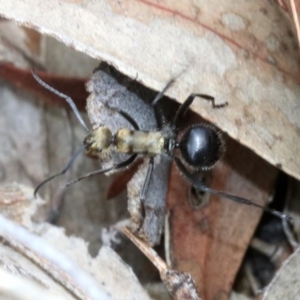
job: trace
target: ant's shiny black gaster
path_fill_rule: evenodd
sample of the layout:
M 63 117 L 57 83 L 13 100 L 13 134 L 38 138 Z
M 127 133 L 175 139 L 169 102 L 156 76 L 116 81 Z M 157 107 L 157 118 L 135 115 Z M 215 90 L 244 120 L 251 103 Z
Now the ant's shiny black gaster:
M 179 148 L 181 152 L 183 158 L 188 164 L 194 168 L 205 170 L 213 167 L 220 158 L 224 152 L 224 143 L 222 137 L 218 132 L 216 128 L 210 125 L 206 124 L 201 124 L 194 126 L 190 127 L 184 134 L 179 144 Z

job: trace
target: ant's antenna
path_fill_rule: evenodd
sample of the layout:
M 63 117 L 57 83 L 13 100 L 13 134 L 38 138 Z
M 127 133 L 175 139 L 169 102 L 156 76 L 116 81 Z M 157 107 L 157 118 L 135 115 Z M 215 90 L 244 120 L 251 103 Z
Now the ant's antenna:
M 66 172 L 71 166 L 75 160 L 78 156 L 80 154 L 85 150 L 87 145 L 82 145 L 74 154 L 71 158 L 67 164 L 60 173 L 55 174 L 41 182 L 35 189 L 34 192 L 34 197 L 36 198 L 37 193 L 40 188 L 46 183 L 51 180 L 57 177 L 66 173 Z
M 60 97 L 64 99 L 70 106 L 78 120 L 85 129 L 89 132 L 89 130 L 87 126 L 83 120 L 73 100 L 68 96 L 58 91 L 46 83 L 35 73 L 33 69 L 31 71 L 32 75 L 37 82 L 42 86 L 51 92 Z
M 240 203 L 251 206 L 254 206 L 259 208 L 273 215 L 282 219 L 283 220 L 293 221 L 298 220 L 286 214 L 284 214 L 276 210 L 269 208 L 265 207 L 250 200 L 237 196 L 225 193 L 225 192 L 218 191 L 208 187 L 204 183 L 200 181 L 189 172 L 188 171 L 181 161 L 176 157 L 175 156 L 175 160 L 178 167 L 183 174 L 188 180 L 195 188 L 208 193 L 223 197 L 224 198 Z

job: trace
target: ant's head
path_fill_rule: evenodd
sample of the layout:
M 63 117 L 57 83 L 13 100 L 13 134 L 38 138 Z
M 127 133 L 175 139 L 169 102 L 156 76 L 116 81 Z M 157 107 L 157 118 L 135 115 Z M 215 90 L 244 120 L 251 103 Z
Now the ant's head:
M 82 143 L 87 146 L 86 147 L 87 153 L 91 155 L 96 155 L 100 153 L 104 150 L 106 150 L 110 147 L 112 140 L 112 134 L 111 130 L 107 127 L 106 126 L 102 126 L 95 129 L 88 134 Z
M 181 141 L 177 145 L 181 152 L 183 158 L 191 167 L 196 169 L 207 170 L 213 167 L 215 164 L 221 157 L 225 151 L 225 142 L 221 132 L 214 126 L 210 124 L 201 124 L 195 125 L 187 129 L 183 135 Z

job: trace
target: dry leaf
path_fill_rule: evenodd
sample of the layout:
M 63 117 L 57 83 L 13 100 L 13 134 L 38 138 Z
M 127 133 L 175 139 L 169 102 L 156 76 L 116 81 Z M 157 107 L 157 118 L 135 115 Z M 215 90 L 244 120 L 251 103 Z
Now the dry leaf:
M 107 61 L 132 78 L 138 76 L 138 80 L 159 91 L 170 78 L 181 74 L 177 84 L 168 94 L 181 101 L 193 92 L 200 92 L 214 95 L 219 102 L 229 101 L 229 108 L 215 113 L 210 106 L 199 101 L 192 106 L 194 110 L 226 131 L 235 139 L 252 149 L 266 160 L 299 179 L 300 175 L 300 161 L 295 154 L 300 152 L 299 133 L 300 121 L 299 116 L 299 49 L 292 33 L 290 20 L 274 2 L 201 1 L 196 3 L 159 1 L 159 3 L 146 1 L 103 1 L 99 2 L 89 1 L 82 2 L 26 0 L 27 1 L 0 1 L 0 12 L 3 17 L 14 19 L 20 23 L 51 35 L 71 46 L 97 59 Z
M 161 89 L 169 78 L 185 70 L 169 94 L 182 100 L 191 92 L 205 92 L 213 94 L 221 102 L 228 100 L 230 106 L 224 110 L 217 112 L 207 105 L 199 106 L 195 103 L 194 110 L 218 124 L 231 135 L 250 147 L 274 164 L 280 163 L 283 169 L 299 178 L 299 161 L 294 153 L 299 153 L 299 125 L 298 52 L 285 17 L 272 3 L 246 2 L 234 3 L 231 9 L 229 3 L 202 2 L 190 7 L 184 7 L 179 4 L 162 2 L 158 5 L 150 2 L 133 2 L 111 3 L 72 2 L 68 1 L 47 3 L 36 1 L 16 1 L 12 3 L 0 2 L 0 13 L 26 23 L 52 35 L 97 58 L 102 58 L 114 64 L 121 70 L 133 78 L 137 75 L 139 80 L 156 89 Z M 28 182 L 36 182 L 45 176 L 40 171 L 29 174 L 34 178 L 27 179 L 30 164 L 40 168 L 46 165 L 39 155 L 36 163 L 24 142 L 24 136 L 35 136 L 39 128 L 32 125 L 33 134 L 22 127 L 15 132 L 11 131 L 11 137 L 3 139 L 6 151 L 10 153 L 6 174 L 13 178 L 11 170 L 21 178 Z M 20 106 L 14 104 L 14 108 L 21 114 L 31 105 Z M 7 117 L 13 112 L 11 102 L 9 109 L 2 110 Z M 60 140 L 50 139 L 58 144 L 66 143 L 67 137 Z M 17 158 L 16 144 L 21 153 L 21 159 Z M 58 150 L 53 144 L 50 153 Z M 50 168 L 57 171 L 57 167 L 50 164 Z M 44 123 L 33 119 L 33 124 Z M 37 140 L 38 147 L 43 144 Z M 94 186 L 91 191 L 98 191 Z M 92 219 L 98 217 L 92 214 L 91 208 Z M 81 225 L 72 224 L 75 228 Z
M 33 214 L 36 206 L 32 207 L 32 196 L 33 190 L 22 186 L 15 185 L 11 186 L 2 187 L 0 193 L 0 202 L 4 204 L 2 208 L 2 214 L 8 215 L 12 204 L 24 203 L 19 209 L 19 213 L 25 216 L 23 219 L 18 219 L 22 226 L 28 225 L 28 231 L 21 227 L 0 217 L 0 234 L 13 248 L 3 244 L 0 245 L 0 264 L 15 274 L 20 274 L 51 290 L 55 294 L 64 295 L 65 299 L 73 299 L 72 293 L 81 299 L 96 299 L 93 295 L 110 295 L 104 299 L 143 299 L 148 300 L 150 299 L 146 293 L 139 284 L 138 280 L 133 273 L 130 267 L 127 266 L 113 250 L 107 247 L 102 247 L 97 257 L 93 258 L 89 255 L 86 242 L 79 238 L 66 236 L 63 229 L 55 227 L 46 223 L 36 224 L 32 222 L 28 222 L 28 218 Z M 39 236 L 40 238 L 30 234 L 29 230 Z M 71 294 L 65 294 L 67 289 Z M 87 286 L 91 290 L 85 289 Z M 93 279 L 91 282 L 91 275 Z
M 194 194 L 191 186 L 179 172 L 176 167 L 172 167 L 169 182 L 169 187 L 167 204 L 168 218 L 168 224 L 167 241 L 172 267 L 181 271 L 190 272 L 195 280 L 197 289 L 201 297 L 206 300 L 219 299 L 228 299 L 231 292 L 236 275 L 263 211 L 259 209 L 230 201 L 230 200 L 200 192 L 198 196 Z M 241 196 L 263 205 L 267 205 L 267 201 L 273 192 L 278 172 L 276 168 L 267 163 L 247 149 L 231 139 L 227 139 L 227 151 L 224 158 L 214 168 L 211 172 L 204 172 L 201 178 L 206 184 L 214 189 Z M 201 122 L 199 117 L 189 114 L 186 119 L 193 123 Z M 201 206 L 197 207 L 196 202 L 200 202 Z
M 142 162 L 142 160 L 137 160 L 136 162 L 132 164 L 129 168 L 121 173 L 116 175 L 113 181 L 109 187 L 108 188 L 106 193 L 106 197 L 108 200 L 117 196 L 122 192 L 126 190 L 127 186 L 128 183 L 136 172 L 138 168 L 138 167 Z

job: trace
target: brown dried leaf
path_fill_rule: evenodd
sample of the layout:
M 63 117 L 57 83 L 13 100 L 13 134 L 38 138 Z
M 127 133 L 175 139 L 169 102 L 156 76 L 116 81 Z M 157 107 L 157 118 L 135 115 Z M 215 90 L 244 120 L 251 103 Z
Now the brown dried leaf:
M 139 166 L 142 162 L 142 160 L 138 159 L 140 160 L 135 161 L 129 168 L 121 173 L 116 175 L 112 182 L 109 186 L 106 193 L 106 197 L 108 200 L 117 196 L 122 192 L 126 190 L 127 186 L 128 183 L 136 172 Z
M 219 299 L 228 299 L 236 275 L 260 218 L 262 210 L 233 202 L 229 200 L 207 194 L 200 199 L 208 199 L 208 204 L 198 208 L 194 205 L 197 200 L 193 194 L 190 185 L 174 166 L 171 171 L 167 204 L 169 229 L 165 235 L 169 238 L 169 254 L 174 268 L 181 271 L 189 272 L 195 279 L 197 290 L 202 298 L 206 300 Z M 214 189 L 250 199 L 261 205 L 265 205 L 273 190 L 278 171 L 273 167 L 254 154 L 231 139 L 227 139 L 227 151 L 223 160 L 219 162 L 210 173 L 204 174 L 207 184 Z M 199 119 L 189 115 L 187 119 L 199 123 Z
M 229 101 L 229 107 L 222 111 L 212 111 L 210 106 L 199 101 L 193 105 L 193 109 L 207 119 L 218 125 L 232 136 L 267 160 L 295 177 L 300 178 L 300 161 L 295 154 L 300 152 L 299 134 L 300 121 L 299 116 L 299 50 L 291 29 L 291 23 L 278 6 L 272 2 L 201 1 L 196 3 L 159 1 L 160 3 L 145 1 L 125 1 L 121 2 L 107 1 L 88 1 L 82 2 L 56 1 L 46 2 L 38 0 L 15 1 L 11 2 L 2 0 L 0 4 L 1 15 L 53 36 L 67 44 L 96 58 L 110 62 L 123 72 L 133 78 L 138 74 L 138 80 L 157 90 L 161 89 L 171 77 L 181 74 L 176 85 L 168 94 L 182 101 L 192 92 L 202 92 L 214 95 L 219 102 Z

